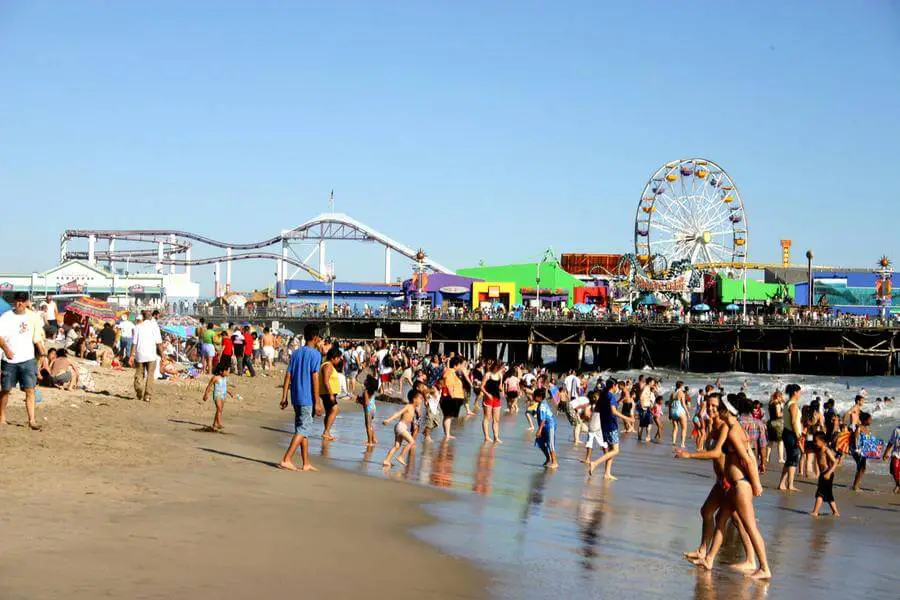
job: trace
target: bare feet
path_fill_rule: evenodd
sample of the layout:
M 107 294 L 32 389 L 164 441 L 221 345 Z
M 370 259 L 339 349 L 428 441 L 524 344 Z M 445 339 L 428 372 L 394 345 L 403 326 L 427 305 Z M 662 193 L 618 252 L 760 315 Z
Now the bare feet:
M 838 511 L 834 511 L 832 515 L 835 519 L 836 518 L 840 517 L 840 513 Z
M 305 464 L 301 469 L 301 471 L 306 472 L 317 472 L 318 470 L 314 466 L 310 464 Z
M 788 491 L 793 491 L 795 492 L 800 491 L 799 488 L 793 486 L 788 488 Z
M 753 573 L 757 568 L 754 562 L 750 561 L 744 561 L 739 563 L 735 563 L 728 565 L 731 569 L 747 574 Z
M 691 564 L 696 564 L 695 561 L 704 559 L 706 555 L 701 555 L 697 550 L 692 552 L 683 552 L 683 556 L 687 561 L 693 563 Z
M 456 439 L 455 436 L 450 435 L 446 435 L 444 438 L 444 440 L 452 440 Z
M 588 472 L 589 476 L 593 476 L 594 466 L 593 462 L 589 462 L 588 465 Z
M 819 513 L 817 512 L 811 511 L 809 512 L 810 516 L 814 517 L 818 517 L 819 515 Z
M 617 479 L 615 476 L 611 475 L 605 475 L 604 478 L 606 480 L 612 481 L 616 481 Z
M 534 431 L 534 427 L 532 426 L 527 428 L 527 431 Z
M 503 441 L 501 439 L 497 438 L 495 438 L 494 441 L 495 444 L 503 444 Z
M 772 577 L 771 573 L 768 569 L 764 569 L 760 568 L 748 576 L 752 579 L 759 580 L 768 580 Z
M 389 468 L 393 465 L 392 464 L 391 461 L 386 460 L 382 463 L 384 467 Z
M 30 429 L 36 431 L 41 431 L 42 427 L 41 425 L 35 422 L 30 422 L 29 425 Z
M 550 469 L 557 469 L 558 467 L 558 463 L 555 462 L 548 465 L 549 470 Z
M 396 459 L 399 464 L 406 466 L 407 464 L 406 460 L 399 456 Z
M 335 441 L 336 437 L 328 433 L 323 433 L 322 438 L 323 440 L 330 441 Z
M 282 461 L 278 466 L 278 468 L 283 470 L 296 472 L 299 471 L 295 464 L 290 461 Z
M 710 571 L 712 568 L 712 564 L 709 562 L 707 557 L 702 558 L 704 559 L 699 559 L 693 563 L 702 569 Z

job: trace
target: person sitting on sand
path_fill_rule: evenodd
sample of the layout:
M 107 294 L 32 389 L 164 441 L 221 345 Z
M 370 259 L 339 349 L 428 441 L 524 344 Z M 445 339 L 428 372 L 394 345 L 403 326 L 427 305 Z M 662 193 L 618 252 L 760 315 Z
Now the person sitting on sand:
M 389 469 L 392 465 L 392 461 L 395 455 L 406 442 L 406 446 L 397 458 L 397 462 L 403 465 L 407 464 L 406 458 L 415 446 L 415 441 L 411 433 L 415 419 L 416 412 L 423 399 L 421 392 L 414 389 L 408 392 L 408 403 L 401 408 L 388 418 L 383 421 L 383 425 L 387 425 L 395 420 L 399 420 L 394 428 L 394 443 L 385 458 L 383 465 Z
M 211 427 L 212 431 L 219 431 L 223 429 L 222 420 L 221 422 L 226 396 L 234 397 L 232 393 L 228 388 L 228 380 L 227 376 L 229 369 L 225 364 L 221 363 L 217 365 L 204 393 L 203 402 L 209 401 L 210 393 L 215 404 L 215 415 L 213 423 Z
M 71 362 L 68 357 L 68 352 L 64 349 L 57 350 L 57 356 L 50 365 L 50 380 L 51 384 L 59 389 L 69 391 L 78 387 L 79 380 L 79 371 Z
M 377 409 L 375 400 L 378 390 L 379 383 L 377 379 L 370 374 L 365 378 L 363 394 L 358 397 L 358 403 L 362 405 L 364 413 L 364 422 L 367 439 L 366 447 L 374 447 L 377 443 L 374 428 L 374 421 Z
M 534 399 L 538 404 L 537 411 L 537 418 L 538 426 L 535 435 L 535 445 L 540 448 L 545 456 L 545 461 L 543 467 L 555 470 L 558 466 L 555 447 L 555 439 L 557 426 L 555 417 L 546 397 L 546 391 L 542 388 L 537 388 L 533 394 Z
M 51 363 L 57 358 L 57 350 L 54 348 L 50 348 L 46 355 L 42 356 L 38 365 L 38 378 L 41 385 L 49 387 L 53 385 L 51 381 L 50 368 Z
M 818 517 L 821 506 L 824 502 L 828 503 L 834 517 L 840 517 L 833 491 L 834 473 L 838 463 L 834 453 L 827 445 L 827 435 L 821 431 L 814 433 L 815 458 L 819 469 L 818 482 L 813 509 L 810 514 Z

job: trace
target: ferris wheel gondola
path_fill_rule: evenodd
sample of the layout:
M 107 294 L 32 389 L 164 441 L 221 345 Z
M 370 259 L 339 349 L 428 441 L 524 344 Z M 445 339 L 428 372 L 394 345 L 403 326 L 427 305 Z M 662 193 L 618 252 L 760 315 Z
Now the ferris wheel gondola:
M 717 164 L 707 159 L 691 158 L 666 163 L 655 172 L 644 187 L 636 213 L 635 232 L 635 255 L 645 262 L 653 257 L 655 265 L 649 269 L 654 276 L 659 276 L 659 266 L 679 263 L 702 264 L 730 264 L 735 269 L 741 269 L 747 258 L 748 244 L 748 228 L 744 205 L 738 190 L 728 173 Z

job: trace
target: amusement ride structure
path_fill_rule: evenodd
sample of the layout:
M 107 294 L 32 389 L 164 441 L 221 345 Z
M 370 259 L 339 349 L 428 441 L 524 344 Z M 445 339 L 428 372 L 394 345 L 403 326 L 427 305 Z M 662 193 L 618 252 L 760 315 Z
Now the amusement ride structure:
M 343 213 L 330 212 L 318 216 L 294 228 L 267 239 L 251 243 L 237 243 L 218 241 L 202 235 L 178 230 L 156 229 L 126 230 L 66 230 L 60 238 L 60 262 L 72 259 L 81 259 L 93 264 L 99 261 L 108 263 L 111 270 L 114 263 L 153 264 L 157 273 L 162 273 L 166 265 L 174 274 L 176 266 L 182 266 L 189 278 L 191 266 L 215 264 L 215 290 L 217 296 L 231 290 L 231 263 L 240 260 L 274 260 L 277 266 L 276 273 L 279 289 L 283 289 L 284 280 L 292 278 L 301 270 L 319 281 L 334 281 L 334 272 L 326 264 L 325 241 L 375 242 L 384 248 L 384 277 L 387 284 L 391 279 L 391 253 L 395 252 L 433 272 L 452 273 L 450 269 L 406 246 Z M 202 258 L 191 258 L 194 243 L 222 250 L 224 254 Z M 87 250 L 70 250 L 69 242 L 78 238 L 88 239 Z M 226 271 L 224 288 L 220 283 L 220 266 L 224 262 Z M 118 241 L 131 243 L 132 247 L 117 250 L 115 246 Z M 107 240 L 106 250 L 99 250 L 96 246 L 98 240 Z M 317 254 L 318 263 L 315 268 L 309 263 Z M 281 251 L 265 251 L 265 249 L 279 246 Z M 312 249 L 304 256 L 297 251 L 305 252 L 312 243 Z M 290 266 L 295 268 L 293 274 L 288 273 Z
M 640 292 L 654 292 L 683 297 L 700 285 L 703 273 L 725 272 L 729 277 L 740 278 L 746 276 L 749 233 L 744 203 L 735 183 L 726 171 L 711 160 L 700 158 L 688 158 L 669 162 L 658 168 L 645 185 L 637 208 L 634 229 L 634 254 L 625 254 L 622 260 L 628 267 L 630 287 Z

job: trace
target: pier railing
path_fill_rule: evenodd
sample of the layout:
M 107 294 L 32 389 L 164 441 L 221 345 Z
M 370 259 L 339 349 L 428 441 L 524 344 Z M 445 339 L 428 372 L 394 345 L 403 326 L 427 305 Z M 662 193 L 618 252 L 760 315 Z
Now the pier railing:
M 454 322 L 467 323 L 483 322 L 584 324 L 633 325 L 691 325 L 705 327 L 790 327 L 892 329 L 900 327 L 900 320 L 895 318 L 883 319 L 847 315 L 839 316 L 811 317 L 804 315 L 752 315 L 710 314 L 692 315 L 687 318 L 638 313 L 628 315 L 594 314 L 583 314 L 576 311 L 565 312 L 528 310 L 514 313 L 488 313 L 473 311 L 430 311 L 419 314 L 415 310 L 391 309 L 361 313 L 343 310 L 332 312 L 299 307 L 277 305 L 272 307 L 239 308 L 235 307 L 198 307 L 196 316 L 235 321 L 284 320 L 339 321 L 380 321 Z

